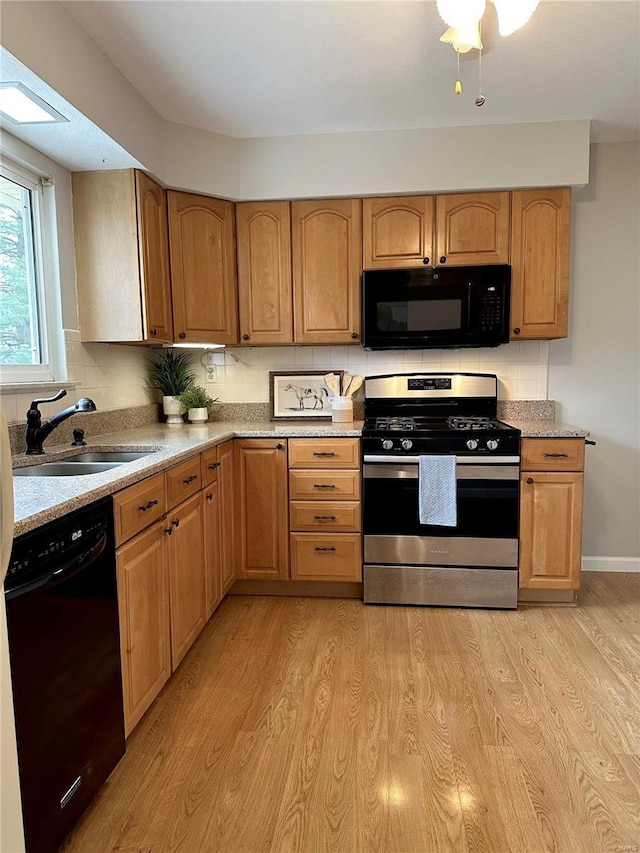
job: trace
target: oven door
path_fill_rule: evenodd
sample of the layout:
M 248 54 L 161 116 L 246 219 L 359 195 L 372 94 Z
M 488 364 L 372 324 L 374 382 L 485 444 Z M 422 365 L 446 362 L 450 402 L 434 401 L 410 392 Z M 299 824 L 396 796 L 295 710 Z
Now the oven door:
M 519 457 L 458 457 L 456 469 L 457 491 L 457 527 L 445 527 L 420 524 L 418 508 L 418 457 L 364 456 L 363 530 L 364 534 L 364 562 L 404 565 L 430 565 L 472 567 L 517 568 L 518 553 Z

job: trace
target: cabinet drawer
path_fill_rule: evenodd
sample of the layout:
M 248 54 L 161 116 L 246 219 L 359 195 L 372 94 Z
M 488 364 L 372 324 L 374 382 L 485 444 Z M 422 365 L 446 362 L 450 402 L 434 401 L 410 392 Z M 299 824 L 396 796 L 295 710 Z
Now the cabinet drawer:
M 313 438 L 315 439 L 290 439 L 289 444 L 289 468 L 360 468 L 359 445 L 359 439 Z
M 306 580 L 361 581 L 362 571 L 361 535 L 356 533 L 340 533 L 327 536 L 319 533 L 291 533 L 291 580 Z
M 202 481 L 200 456 L 195 457 L 173 467 L 166 472 L 167 502 L 167 508 L 171 509 L 184 500 L 194 494 L 202 488 Z
M 164 473 L 160 473 L 126 489 L 114 495 L 114 509 L 116 545 L 122 544 L 144 529 L 158 520 L 166 511 L 166 498 Z
M 201 471 L 203 487 L 209 485 L 218 479 L 218 470 L 220 466 L 218 459 L 218 446 L 205 450 L 201 455 Z
M 320 471 L 294 470 L 289 472 L 290 500 L 303 500 L 307 499 L 328 501 L 343 500 L 360 500 L 360 470 Z
M 561 438 L 555 439 L 546 438 L 542 439 L 523 439 L 521 445 L 521 470 L 526 471 L 551 471 L 555 470 L 574 471 L 582 471 L 584 467 L 584 439 L 573 439 Z
M 316 531 L 320 530 L 354 532 L 361 532 L 361 525 L 360 502 L 354 501 L 291 501 L 290 506 L 290 526 L 292 531 Z

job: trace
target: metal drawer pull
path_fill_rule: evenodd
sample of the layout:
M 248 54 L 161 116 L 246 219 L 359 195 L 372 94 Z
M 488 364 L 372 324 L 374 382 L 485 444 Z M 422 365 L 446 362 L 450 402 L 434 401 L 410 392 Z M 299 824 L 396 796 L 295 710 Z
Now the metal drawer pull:
M 187 478 L 182 481 L 185 486 L 198 479 L 198 475 L 194 474 Z
M 219 462 L 216 462 L 209 465 L 208 464 L 208 469 L 210 470 L 214 470 L 221 466 Z
M 174 527 L 178 528 L 180 524 L 180 520 L 179 519 L 175 519 L 171 522 Z
M 546 453 L 544 454 L 545 458 L 568 458 L 568 454 L 566 453 Z
M 331 546 L 329 547 L 315 547 L 314 551 L 319 552 L 335 552 L 335 547 Z
M 534 483 L 534 480 L 531 478 L 527 478 L 526 482 L 530 485 Z
M 336 517 L 333 515 L 316 515 L 315 517 L 314 515 L 314 520 L 325 521 L 335 521 Z
M 207 501 L 211 502 L 213 499 L 213 494 L 209 493 L 211 494 L 207 494 L 206 497 Z
M 313 454 L 314 457 L 332 457 L 336 455 L 335 452 L 331 451 L 326 452 L 314 451 Z
M 316 489 L 335 489 L 337 485 L 333 484 L 314 484 L 313 488 Z
M 145 504 L 147 505 L 139 506 L 139 511 L 144 512 L 145 512 L 150 509 L 154 506 L 158 505 L 158 500 L 152 500 Z
M 592 446 L 596 446 L 596 441 L 588 440 L 590 439 L 585 439 L 585 444 L 588 445 Z
M 284 449 L 284 445 L 280 443 L 277 443 L 275 447 L 276 450 L 280 450 Z

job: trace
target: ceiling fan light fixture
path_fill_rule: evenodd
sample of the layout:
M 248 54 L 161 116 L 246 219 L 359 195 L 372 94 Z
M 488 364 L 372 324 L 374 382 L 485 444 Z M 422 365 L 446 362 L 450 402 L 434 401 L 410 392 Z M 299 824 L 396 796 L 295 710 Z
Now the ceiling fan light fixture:
M 440 38 L 440 42 L 451 44 L 456 52 L 465 54 L 474 49 L 479 50 L 483 47 L 480 34 L 480 25 L 477 23 L 469 27 L 459 28 L 450 27 Z
M 486 7 L 486 0 L 437 0 L 437 6 L 438 12 L 447 25 L 456 29 L 468 28 L 479 22 L 484 14 Z
M 539 0 L 493 0 L 497 12 L 499 33 L 503 37 L 509 36 L 525 25 L 530 19 L 539 4 Z

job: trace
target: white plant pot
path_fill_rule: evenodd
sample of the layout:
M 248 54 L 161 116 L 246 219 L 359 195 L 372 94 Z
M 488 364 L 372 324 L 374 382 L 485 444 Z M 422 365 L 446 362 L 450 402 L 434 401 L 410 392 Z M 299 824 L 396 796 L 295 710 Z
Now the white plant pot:
M 182 411 L 182 407 L 177 397 L 173 396 L 163 396 L 163 411 L 167 418 L 166 424 L 171 425 L 183 425 Z
M 205 407 L 200 407 L 196 408 L 192 408 L 188 410 L 188 419 L 190 422 L 195 424 L 204 423 L 208 420 L 208 409 Z

